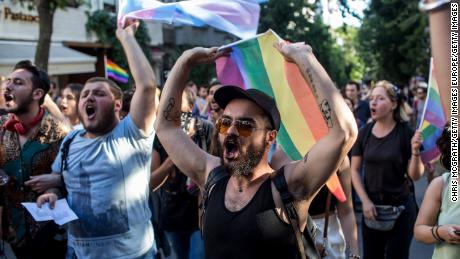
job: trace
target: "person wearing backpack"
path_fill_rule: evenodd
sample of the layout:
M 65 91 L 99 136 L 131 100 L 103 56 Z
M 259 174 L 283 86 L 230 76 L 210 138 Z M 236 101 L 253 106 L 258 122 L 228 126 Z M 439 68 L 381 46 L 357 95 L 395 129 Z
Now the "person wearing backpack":
M 326 72 L 314 56 L 311 47 L 302 43 L 289 44 L 283 42 L 274 46 L 284 57 L 286 61 L 297 64 L 305 80 L 315 94 L 329 128 L 328 134 L 314 145 L 304 159 L 288 164 L 276 172 L 269 166 L 267 158 L 270 145 L 274 143 L 281 124 L 280 114 L 273 98 L 255 89 L 244 90 L 236 86 L 224 86 L 215 92 L 214 98 L 224 112 L 216 124 L 218 135 L 219 156 L 213 156 L 199 149 L 180 128 L 181 95 L 189 76 L 190 71 L 195 65 L 213 62 L 218 57 L 226 52 L 217 52 L 217 48 L 195 48 L 184 52 L 174 66 L 166 82 L 160 102 L 158 117 L 155 123 L 157 135 L 174 164 L 187 175 L 201 188 L 209 191 L 205 191 L 203 206 L 205 210 L 202 228 L 206 258 L 305 258 L 304 251 L 300 252 L 298 234 L 307 225 L 308 207 L 312 197 L 337 169 L 356 138 L 357 128 L 352 113 L 347 107 L 343 99 Z M 225 172 L 225 177 L 209 187 L 207 183 L 211 181 L 218 171 Z M 286 193 L 291 194 L 291 206 L 286 206 L 284 199 Z
M 127 19 L 126 26 L 117 28 L 116 34 L 125 52 L 131 72 L 135 81 L 136 87 L 130 107 L 130 114 L 121 120 L 119 113 L 122 107 L 123 94 L 121 88 L 109 79 L 97 77 L 90 78 L 85 84 L 79 100 L 78 108 L 84 129 L 71 132 L 64 140 L 60 150 L 52 166 L 53 172 L 61 176 L 67 192 L 67 202 L 79 219 L 67 223 L 68 243 L 67 258 L 152 258 L 156 250 L 149 206 L 149 188 L 151 153 L 154 136 L 153 124 L 155 117 L 156 78 L 151 66 L 136 40 L 135 33 L 139 25 L 139 21 Z M 54 189 L 50 189 L 37 199 L 37 205 L 41 206 L 47 201 L 52 209 L 61 193 Z
M 359 131 L 358 138 L 352 150 L 352 179 L 353 185 L 362 202 L 364 221 L 362 225 L 363 243 L 363 252 L 364 258 L 408 258 L 410 245 L 413 235 L 413 228 L 415 220 L 417 207 L 414 195 L 413 181 L 418 180 L 422 175 L 424 170 L 420 157 L 420 150 L 422 139 L 420 132 L 413 133 L 407 122 L 407 117 L 401 108 L 402 100 L 400 89 L 387 81 L 379 81 L 372 90 L 370 102 L 371 116 L 374 122 L 368 124 Z M 364 168 L 364 179 L 362 182 L 359 173 L 362 164 Z

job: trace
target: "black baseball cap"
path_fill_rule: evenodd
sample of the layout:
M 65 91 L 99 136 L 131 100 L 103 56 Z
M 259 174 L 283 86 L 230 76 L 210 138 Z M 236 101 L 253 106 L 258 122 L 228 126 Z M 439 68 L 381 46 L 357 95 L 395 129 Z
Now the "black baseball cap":
M 275 130 L 279 131 L 280 125 L 280 114 L 275 102 L 273 98 L 262 92 L 256 89 L 251 89 L 245 90 L 239 87 L 235 86 L 228 85 L 220 88 L 216 91 L 214 95 L 214 99 L 219 106 L 223 109 L 227 106 L 229 102 L 235 99 L 246 99 L 251 101 L 257 104 L 265 113 L 270 119 L 271 123 Z

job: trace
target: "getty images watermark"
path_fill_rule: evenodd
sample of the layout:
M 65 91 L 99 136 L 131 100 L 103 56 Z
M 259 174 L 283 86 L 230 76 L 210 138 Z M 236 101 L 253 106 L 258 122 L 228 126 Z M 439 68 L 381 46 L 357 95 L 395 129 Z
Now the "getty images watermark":
M 451 35 L 451 112 L 450 116 L 451 128 L 451 194 L 451 202 L 457 202 L 459 198 L 458 179 L 458 3 L 451 3 L 451 29 L 450 27 Z

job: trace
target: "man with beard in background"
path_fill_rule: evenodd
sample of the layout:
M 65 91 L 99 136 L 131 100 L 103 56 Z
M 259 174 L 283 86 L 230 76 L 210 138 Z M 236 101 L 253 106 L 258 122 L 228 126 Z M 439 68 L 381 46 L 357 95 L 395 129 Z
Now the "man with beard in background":
M 51 173 L 51 165 L 58 151 L 61 140 L 68 134 L 65 125 L 55 120 L 52 116 L 45 114 L 45 109 L 41 106 L 50 87 L 50 83 L 47 73 L 33 65 L 30 61 L 25 60 L 17 63 L 13 71 L 2 85 L 2 91 L 5 109 L 9 114 L 0 116 L 0 217 L 4 222 L 0 222 L 0 236 L 10 243 L 17 258 L 64 258 L 66 242 L 58 242 L 54 238 L 58 231 L 58 226 L 53 222 L 38 223 L 34 221 L 22 206 L 20 202 L 32 202 L 46 189 L 41 183 L 37 184 L 34 179 L 41 178 L 47 179 L 54 185 L 58 185 L 60 178 L 53 177 Z
M 217 182 L 212 188 L 207 200 L 206 214 L 203 222 L 203 234 L 206 258 L 299 258 L 295 235 L 287 219 L 279 193 L 270 178 L 274 173 L 267 161 L 269 146 L 274 142 L 280 127 L 280 115 L 273 99 L 258 90 L 246 90 L 233 86 L 224 86 L 215 93 L 214 98 L 224 112 L 216 124 L 221 157 L 211 155 L 199 149 L 180 128 L 181 94 L 193 66 L 213 61 L 224 52 L 217 52 L 217 48 L 194 48 L 183 53 L 174 66 L 166 82 L 160 102 L 158 117 L 155 125 L 158 137 L 175 165 L 182 171 L 194 180 L 201 189 L 217 170 L 225 170 L 227 177 Z M 310 47 L 302 43 L 290 44 L 281 43 L 275 46 L 288 62 L 295 62 L 315 95 L 330 129 L 327 135 L 317 143 L 302 160 L 291 163 L 276 172 L 284 175 L 289 191 L 295 198 L 301 231 L 305 228 L 309 203 L 318 190 L 336 170 L 356 138 L 357 130 L 353 115 L 327 74 L 314 56 Z

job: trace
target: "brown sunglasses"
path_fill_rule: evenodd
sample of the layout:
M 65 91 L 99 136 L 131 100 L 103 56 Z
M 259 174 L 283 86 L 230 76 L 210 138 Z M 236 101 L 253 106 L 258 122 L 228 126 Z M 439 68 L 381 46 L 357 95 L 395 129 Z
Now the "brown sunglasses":
M 227 118 L 220 118 L 216 123 L 216 128 L 220 134 L 227 134 L 227 133 L 229 129 L 233 124 L 237 130 L 239 135 L 245 137 L 249 137 L 252 133 L 253 131 L 258 130 L 271 130 L 268 128 L 256 128 L 252 122 L 243 120 L 234 120 Z

